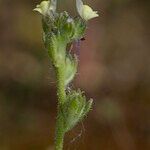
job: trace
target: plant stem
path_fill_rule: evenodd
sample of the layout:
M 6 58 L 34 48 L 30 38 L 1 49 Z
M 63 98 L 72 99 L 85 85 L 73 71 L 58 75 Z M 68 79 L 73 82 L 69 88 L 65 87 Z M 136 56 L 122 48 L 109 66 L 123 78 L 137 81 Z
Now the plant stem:
M 55 141 L 55 150 L 63 150 L 63 148 L 64 134 L 65 134 L 63 128 L 63 118 L 59 115 L 60 109 L 58 111 L 58 115 L 56 125 Z
M 64 69 L 65 65 L 61 65 L 60 67 L 56 68 L 56 73 L 57 83 L 57 87 L 58 103 L 58 111 L 56 125 L 55 140 L 55 150 L 63 150 L 63 146 L 64 134 L 65 134 L 63 124 L 63 118 L 61 114 L 62 114 L 61 111 L 61 109 L 66 99 L 65 84 L 65 74 Z
M 59 105 L 62 105 L 65 101 L 66 97 L 65 86 L 65 74 L 64 70 L 65 72 L 64 66 L 65 68 L 65 64 L 62 64 L 60 67 L 56 68 L 56 73 L 57 87 L 57 91 L 58 101 Z

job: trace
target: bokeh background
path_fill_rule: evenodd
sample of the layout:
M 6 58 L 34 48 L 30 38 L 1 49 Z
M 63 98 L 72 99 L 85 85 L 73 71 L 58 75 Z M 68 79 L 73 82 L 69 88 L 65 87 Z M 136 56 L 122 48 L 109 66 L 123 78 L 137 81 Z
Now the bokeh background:
M 150 0 L 84 0 L 92 7 L 99 11 L 100 17 L 90 21 L 85 38 L 86 40 L 81 43 L 80 54 L 80 60 L 79 71 L 74 82 L 71 86 L 73 88 L 81 87 L 86 93 L 87 97 L 92 97 L 94 101 L 93 109 L 87 118 L 69 133 L 65 136 L 65 150 L 150 150 L 150 61 L 149 28 Z M 0 0 L 0 150 L 53 150 L 55 122 L 56 114 L 56 91 L 54 73 L 49 61 L 47 53 L 43 46 L 42 39 L 41 18 L 31 10 L 41 1 L 39 0 Z M 75 0 L 58 0 L 58 11 L 67 10 L 71 15 L 76 16 L 77 14 L 75 7 Z

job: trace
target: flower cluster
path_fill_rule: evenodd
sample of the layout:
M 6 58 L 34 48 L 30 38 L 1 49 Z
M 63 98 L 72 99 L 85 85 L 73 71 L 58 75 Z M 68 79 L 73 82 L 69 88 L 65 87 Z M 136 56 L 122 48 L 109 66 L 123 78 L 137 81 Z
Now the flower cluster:
M 43 38 L 45 46 L 48 50 L 49 55 L 52 62 L 55 67 L 59 67 L 61 65 L 67 66 L 65 68 L 66 79 L 65 84 L 67 85 L 73 78 L 76 73 L 77 67 L 77 58 L 74 56 L 69 55 L 71 54 L 66 54 L 66 48 L 68 44 L 83 37 L 86 27 L 86 21 L 93 18 L 98 16 L 97 12 L 92 10 L 88 5 L 83 5 L 83 2 L 80 0 L 76 0 L 76 4 L 78 12 L 80 15 L 82 19 L 78 18 L 75 19 L 71 18 L 67 12 L 57 13 L 56 10 L 56 0 L 50 0 L 48 1 L 42 1 L 39 5 L 38 4 L 34 10 L 34 11 L 38 11 L 42 16 L 43 28 Z
M 84 5 L 82 1 L 83 0 L 76 0 L 76 4 L 77 10 L 79 14 L 82 18 L 83 19 L 87 21 L 91 19 L 99 16 L 97 12 L 98 11 L 93 11 L 91 7 L 87 5 Z M 42 1 L 39 5 L 38 4 L 34 10 L 39 12 L 40 14 L 45 15 L 50 11 L 53 11 L 53 13 L 56 9 L 56 0 L 52 0 L 50 1 Z

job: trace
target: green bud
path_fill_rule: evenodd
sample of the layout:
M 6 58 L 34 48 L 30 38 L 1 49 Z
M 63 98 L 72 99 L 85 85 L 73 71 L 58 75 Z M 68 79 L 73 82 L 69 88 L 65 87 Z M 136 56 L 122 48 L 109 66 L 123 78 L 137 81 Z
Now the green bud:
M 74 29 L 74 34 L 72 38 L 74 40 L 81 39 L 84 35 L 86 28 L 86 24 L 82 19 L 78 18 L 74 19 L 74 25 L 73 23 Z
M 64 119 L 64 124 L 65 132 L 69 131 L 70 130 L 80 121 L 85 117 L 90 110 L 92 105 L 92 100 L 86 101 L 86 98 L 80 90 L 76 91 L 73 91 L 67 95 L 67 100 L 65 104 L 63 105 L 62 110 L 62 115 Z
M 66 50 L 67 45 L 71 43 L 75 40 L 79 39 L 82 37 L 83 37 L 86 27 L 86 25 L 84 21 L 79 18 L 73 20 L 68 14 L 67 12 L 62 12 L 64 13 L 57 14 L 56 13 L 54 18 L 46 17 L 43 18 L 43 29 L 44 33 L 43 34 L 43 38 L 45 45 L 46 49 L 48 49 L 48 51 L 50 58 L 52 62 L 55 67 L 58 67 L 64 63 L 66 69 L 65 74 L 66 72 L 66 76 L 65 85 L 66 85 L 72 80 L 75 75 L 77 68 L 77 61 L 76 59 L 71 57 L 70 54 L 67 53 Z
M 51 34 L 46 34 L 44 38 L 45 38 L 45 46 L 48 50 L 48 53 L 53 65 L 56 67 L 58 67 L 64 65 L 65 65 L 66 53 L 66 43 L 62 37 L 63 36 L 57 35 L 53 34 L 55 33 L 49 33 Z

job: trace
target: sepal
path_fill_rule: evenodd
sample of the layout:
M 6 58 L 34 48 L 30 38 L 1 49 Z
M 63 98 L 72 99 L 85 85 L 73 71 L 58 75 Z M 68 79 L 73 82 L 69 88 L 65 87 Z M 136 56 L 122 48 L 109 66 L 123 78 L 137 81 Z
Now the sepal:
M 67 58 L 66 56 L 65 67 L 65 84 L 66 88 L 67 86 L 73 79 L 77 71 L 77 66 L 78 62 L 76 56 L 73 57 L 70 55 L 69 54 Z
M 66 48 L 68 44 L 72 43 L 72 42 L 81 38 L 84 36 L 84 31 L 85 33 L 86 26 L 85 22 L 81 19 L 79 18 L 73 19 L 69 16 L 67 12 L 62 12 L 64 13 L 57 14 L 56 13 L 54 18 L 47 17 L 43 18 L 43 40 L 45 44 L 46 49 L 47 49 L 51 60 L 54 66 L 57 67 L 63 63 L 66 65 L 66 85 L 72 80 L 76 72 L 76 69 L 77 59 L 74 58 L 70 56 L 70 54 L 66 52 Z M 72 70 L 72 74 L 71 72 Z
M 61 114 L 63 116 L 64 120 L 64 128 L 65 132 L 69 131 L 70 130 L 80 121 L 85 117 L 90 110 L 92 106 L 92 102 L 93 102 L 92 100 L 86 101 L 86 98 L 80 90 L 76 91 L 72 91 L 69 93 L 68 93 L 66 102 L 64 104 L 62 107 Z

